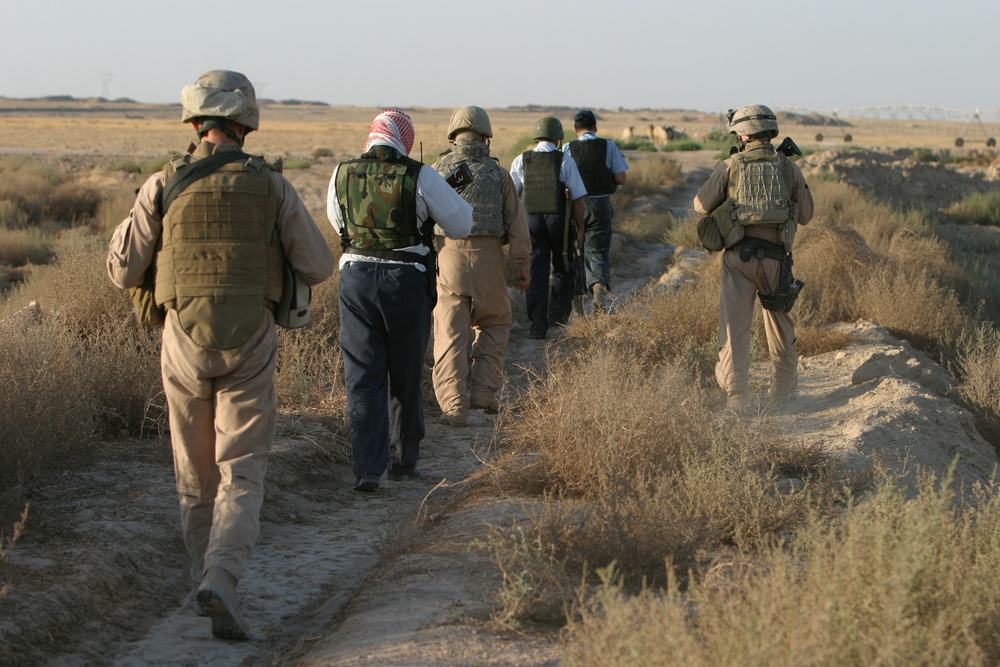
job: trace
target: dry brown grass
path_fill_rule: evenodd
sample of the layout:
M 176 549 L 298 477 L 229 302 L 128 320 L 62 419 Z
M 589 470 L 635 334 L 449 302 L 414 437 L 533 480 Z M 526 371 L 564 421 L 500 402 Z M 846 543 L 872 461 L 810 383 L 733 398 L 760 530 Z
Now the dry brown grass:
M 143 432 L 150 409 L 156 410 L 160 389 L 158 360 L 159 334 L 136 326 L 127 296 L 109 283 L 102 268 L 106 249 L 104 241 L 78 232 L 55 244 L 56 259 L 52 265 L 34 268 L 27 283 L 6 303 L 0 319 L 11 334 L 0 337 L 0 438 L 3 442 L 0 486 L 9 491 L 5 509 L 16 507 L 27 486 L 40 473 L 84 457 L 95 436 Z M 33 301 L 38 304 L 40 314 L 34 318 L 16 314 Z
M 824 455 L 815 449 L 791 447 L 776 440 L 750 416 L 739 419 L 713 414 L 687 363 L 669 362 L 654 363 L 627 347 L 605 343 L 559 361 L 550 360 L 549 373 L 527 391 L 516 406 L 521 419 L 509 425 L 504 454 L 491 466 L 492 478 L 505 493 L 534 494 L 544 499 L 514 534 L 497 534 L 491 541 L 494 558 L 505 574 L 505 584 L 497 594 L 497 620 L 514 625 L 527 621 L 550 622 L 554 610 L 570 605 L 566 590 L 574 579 L 592 580 L 597 569 L 615 563 L 630 587 L 664 582 L 665 561 L 681 575 L 696 564 L 699 554 L 729 549 L 752 551 L 799 524 L 812 508 L 828 506 L 843 480 L 835 481 Z
M 994 572 L 1000 561 L 1000 507 L 995 488 L 980 489 L 974 503 L 959 505 L 947 481 L 924 476 L 917 498 L 910 499 L 889 480 L 866 502 L 853 508 L 831 527 L 822 516 L 813 516 L 797 533 L 793 543 L 776 543 L 756 560 L 738 559 L 700 571 L 684 591 L 676 580 L 669 581 L 664 592 L 648 589 L 637 596 L 627 595 L 611 574 L 596 594 L 587 597 L 578 616 L 571 618 L 564 659 L 566 665 L 670 664 L 697 667 L 713 665 L 838 665 L 862 667 L 875 664 L 943 666 L 991 665 L 1000 660 L 1000 619 L 995 602 L 1000 593 Z
M 956 340 L 970 324 L 970 305 L 962 306 L 958 290 L 970 291 L 968 275 L 951 261 L 949 246 L 933 234 L 933 227 L 921 214 L 896 212 L 889 206 L 875 203 L 839 183 L 819 183 L 814 189 L 817 202 L 817 218 L 801 231 L 796 241 L 795 274 L 807 284 L 796 307 L 799 321 L 804 325 L 817 328 L 837 322 L 867 319 L 880 323 L 895 335 L 909 340 L 923 349 L 940 353 L 944 346 Z
M 37 228 L 0 228 L 0 264 L 16 267 L 23 267 L 29 264 L 45 264 L 51 257 L 51 248 L 54 238 Z

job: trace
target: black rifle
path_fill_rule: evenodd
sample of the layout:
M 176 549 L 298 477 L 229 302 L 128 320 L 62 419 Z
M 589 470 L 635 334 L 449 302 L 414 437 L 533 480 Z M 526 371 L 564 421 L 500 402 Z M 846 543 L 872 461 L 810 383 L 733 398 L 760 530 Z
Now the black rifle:
M 798 156 L 800 157 L 804 154 L 790 137 L 785 137 L 779 146 L 775 150 L 789 158 L 793 156 Z

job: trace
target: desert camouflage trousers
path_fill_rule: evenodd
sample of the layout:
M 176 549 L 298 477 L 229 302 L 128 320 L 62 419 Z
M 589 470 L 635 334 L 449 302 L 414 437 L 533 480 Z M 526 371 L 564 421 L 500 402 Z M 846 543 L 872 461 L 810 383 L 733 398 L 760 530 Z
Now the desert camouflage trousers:
M 778 284 L 780 261 L 772 259 L 752 257 L 746 262 L 741 261 L 739 251 L 727 250 L 721 256 L 721 290 L 719 324 L 719 359 L 716 366 L 716 380 L 729 397 L 746 397 L 749 393 L 751 331 L 754 307 L 758 292 L 766 294 Z M 762 309 L 765 333 L 773 369 L 770 391 L 776 395 L 785 396 L 796 388 L 798 356 L 794 320 L 790 314 Z
M 220 352 L 199 347 L 183 332 L 173 311 L 169 311 L 163 335 L 161 359 L 162 378 L 169 409 L 169 422 L 184 541 L 191 560 L 191 577 L 198 582 L 209 567 L 220 567 L 239 579 L 248 564 L 258 534 L 266 464 L 275 433 L 277 410 L 274 377 L 278 337 L 269 311 L 262 326 L 243 347 Z
M 433 339 L 433 382 L 436 398 L 443 413 L 467 414 L 471 403 L 479 407 L 497 408 L 499 404 L 496 394 L 501 387 L 504 361 L 512 323 L 511 303 L 507 287 L 506 262 L 501 238 L 488 236 L 473 236 L 459 241 L 439 236 L 436 240 L 438 251 L 438 302 L 434 310 Z

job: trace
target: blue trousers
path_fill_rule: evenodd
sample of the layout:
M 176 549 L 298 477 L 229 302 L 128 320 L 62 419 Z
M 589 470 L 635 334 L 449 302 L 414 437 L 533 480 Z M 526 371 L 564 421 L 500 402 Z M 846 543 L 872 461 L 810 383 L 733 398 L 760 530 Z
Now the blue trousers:
M 609 197 L 584 198 L 584 265 L 587 291 L 591 291 L 595 283 L 601 283 L 610 289 L 610 262 L 609 258 L 612 235 L 612 228 L 613 208 Z
M 575 286 L 576 269 L 573 262 L 575 258 L 572 239 L 568 254 L 564 257 L 563 249 L 565 238 L 566 213 L 528 213 L 527 220 L 532 248 L 529 267 L 531 279 L 530 286 L 525 292 L 528 317 L 530 321 L 530 333 L 543 338 L 550 324 L 562 324 L 567 321 L 572 311 Z
M 340 338 L 347 393 L 347 416 L 353 455 L 353 471 L 356 477 L 382 474 L 388 466 L 413 467 L 419 458 L 419 445 L 425 433 L 421 388 L 425 349 L 429 339 L 431 311 L 428 283 L 433 277 L 410 265 L 364 262 L 350 262 L 341 271 L 339 300 Z

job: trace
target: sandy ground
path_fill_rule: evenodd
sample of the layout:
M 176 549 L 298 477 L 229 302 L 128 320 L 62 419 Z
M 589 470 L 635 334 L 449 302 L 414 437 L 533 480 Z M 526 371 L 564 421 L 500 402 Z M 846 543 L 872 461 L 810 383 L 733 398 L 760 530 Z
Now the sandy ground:
M 316 445 L 316 432 L 303 433 L 292 416 L 283 415 L 271 467 L 258 547 L 238 590 L 255 639 L 238 644 L 212 639 L 209 620 L 198 617 L 186 602 L 185 557 L 179 534 L 168 443 L 148 441 L 106 443 L 92 469 L 70 475 L 34 499 L 32 528 L 11 554 L 14 570 L 11 594 L 0 603 L 0 665 L 398 665 L 556 665 L 560 654 L 558 635 L 499 635 L 489 628 L 490 596 L 500 579 L 482 544 L 491 525 L 504 526 L 525 510 L 517 498 L 465 496 L 462 481 L 480 467 L 496 437 L 494 417 L 475 411 L 465 429 L 436 424 L 437 412 L 430 409 L 421 465 L 426 475 L 417 481 L 385 482 L 375 495 L 352 492 L 350 469 L 330 461 Z M 947 372 L 879 327 L 861 322 L 843 326 L 857 341 L 845 349 L 802 360 L 798 398 L 781 414 L 757 413 L 764 427 L 782 429 L 798 442 L 819 443 L 851 464 L 862 465 L 875 453 L 894 463 L 901 456 L 942 473 L 958 454 L 957 476 L 964 481 L 987 480 L 997 461 L 992 447 L 976 432 L 971 415 L 945 397 L 951 380 Z M 687 264 L 700 256 L 694 251 L 677 252 L 661 244 L 617 244 L 614 287 L 619 299 L 666 274 L 666 281 L 684 280 Z M 507 368 L 513 392 L 527 383 L 531 368 L 543 373 L 545 342 L 526 339 L 523 306 L 516 310 Z M 711 152 L 680 155 L 689 181 L 646 206 L 683 217 L 713 161 Z M 311 209 L 322 209 L 326 186 L 323 175 L 292 174 Z

